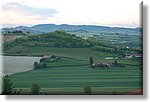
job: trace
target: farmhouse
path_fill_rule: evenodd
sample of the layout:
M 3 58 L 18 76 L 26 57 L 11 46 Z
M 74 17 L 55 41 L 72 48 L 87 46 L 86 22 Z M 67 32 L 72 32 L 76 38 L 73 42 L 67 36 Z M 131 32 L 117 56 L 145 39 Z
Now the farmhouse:
M 129 59 L 133 57 L 133 54 L 127 54 L 126 53 L 125 58 L 127 58 Z
M 50 55 L 43 55 L 42 59 L 40 60 L 44 61 L 48 61 L 52 62 L 62 59 L 60 57 L 52 54 Z
M 127 54 L 126 53 L 125 58 L 129 58 L 129 59 L 134 57 L 137 58 L 142 58 L 143 56 L 143 54 Z
M 106 60 L 118 59 L 118 57 L 105 57 L 105 61 Z
M 134 57 L 137 58 L 142 58 L 143 56 L 143 54 L 135 54 Z
M 98 62 L 94 62 L 92 66 L 94 68 L 109 67 L 107 68 L 109 68 L 113 67 L 117 65 L 117 61 L 100 61 Z

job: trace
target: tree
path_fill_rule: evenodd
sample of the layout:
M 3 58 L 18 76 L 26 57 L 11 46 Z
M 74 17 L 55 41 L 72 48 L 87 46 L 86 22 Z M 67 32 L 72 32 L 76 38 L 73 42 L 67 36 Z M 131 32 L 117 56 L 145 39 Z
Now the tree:
M 42 68 L 46 68 L 47 67 L 46 63 L 43 63 L 42 66 Z
M 92 65 L 94 61 L 93 62 L 93 57 L 91 56 L 89 60 L 90 65 Z
M 84 94 L 90 95 L 91 93 L 92 95 L 92 90 L 89 86 L 85 86 L 84 89 Z
M 2 93 L 0 94 L 5 95 L 15 95 L 20 93 L 21 91 L 21 89 L 18 91 L 15 89 L 13 83 L 11 81 L 10 77 L 7 75 L 3 77 L 3 84 Z
M 27 35 L 28 34 L 31 32 L 27 31 Z
M 35 70 L 36 69 L 39 69 L 40 68 L 40 64 L 39 66 L 38 62 L 34 62 L 33 66 Z
M 118 63 L 115 59 L 114 64 L 114 66 L 118 66 Z
M 31 92 L 32 94 L 37 95 L 39 94 L 41 89 L 39 85 L 35 84 L 33 84 L 31 88 Z

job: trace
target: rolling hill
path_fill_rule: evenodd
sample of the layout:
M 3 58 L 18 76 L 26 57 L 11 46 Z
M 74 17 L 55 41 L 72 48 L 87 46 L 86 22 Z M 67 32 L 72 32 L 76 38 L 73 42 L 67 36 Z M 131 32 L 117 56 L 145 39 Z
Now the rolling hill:
M 29 31 L 31 34 L 38 34 L 52 32 L 56 30 L 63 30 L 67 32 L 83 32 L 81 31 L 85 32 L 100 33 L 108 33 L 106 32 L 111 33 L 127 33 L 131 34 L 136 35 L 140 34 L 142 32 L 142 28 L 126 28 L 112 27 L 104 26 L 88 25 L 73 25 L 63 24 L 59 25 L 53 24 L 37 24 L 39 25 L 35 25 L 30 27 L 24 26 L 20 26 L 13 28 L 2 28 L 2 32 L 5 32 L 17 30 L 21 30 L 26 33 L 27 32 Z

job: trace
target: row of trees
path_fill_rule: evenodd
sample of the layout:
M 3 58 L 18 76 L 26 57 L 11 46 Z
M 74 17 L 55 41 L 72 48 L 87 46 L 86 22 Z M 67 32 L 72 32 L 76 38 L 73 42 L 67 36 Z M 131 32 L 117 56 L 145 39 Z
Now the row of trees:
M 99 46 L 95 45 L 97 46 L 93 46 L 92 49 L 93 50 L 107 52 L 112 53 L 116 53 L 122 55 L 124 54 L 125 50 L 122 50 L 118 48 L 113 48 L 109 47 Z
M 34 69 L 47 68 L 47 64 L 45 63 L 39 64 L 41 63 L 36 62 L 35 61 L 33 65 Z

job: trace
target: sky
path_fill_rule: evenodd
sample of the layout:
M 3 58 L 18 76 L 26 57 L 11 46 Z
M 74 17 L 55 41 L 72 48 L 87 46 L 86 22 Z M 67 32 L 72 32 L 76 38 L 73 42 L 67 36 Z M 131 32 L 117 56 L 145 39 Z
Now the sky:
M 139 27 L 140 25 L 140 6 L 141 0 L 0 0 L 0 23 L 1 27 L 8 27 L 21 26 L 19 25 L 26 26 L 32 26 L 38 24 L 62 24 L 81 25 L 98 25 L 102 26 L 119 27 Z

